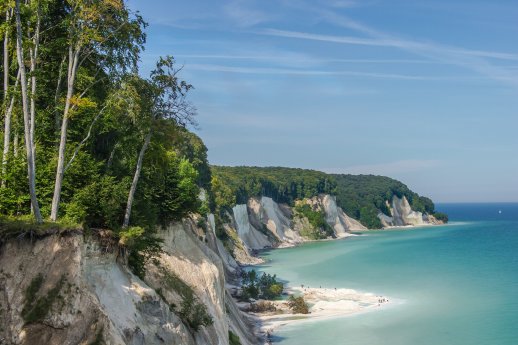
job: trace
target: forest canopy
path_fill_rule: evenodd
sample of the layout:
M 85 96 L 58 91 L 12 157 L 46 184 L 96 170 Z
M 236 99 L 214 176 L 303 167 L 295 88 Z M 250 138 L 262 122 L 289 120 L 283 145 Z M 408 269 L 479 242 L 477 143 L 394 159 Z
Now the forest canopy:
M 434 214 L 434 204 L 429 198 L 423 197 L 413 192 L 404 184 L 396 180 L 384 176 L 362 175 L 328 174 L 313 170 L 278 167 L 234 167 L 212 166 L 213 181 L 218 182 L 213 187 L 213 192 L 220 206 L 231 206 L 236 203 L 246 203 L 249 197 L 267 196 L 279 202 L 293 205 L 295 200 L 312 197 L 322 193 L 336 196 L 337 204 L 350 216 L 356 219 L 369 228 L 381 228 L 381 223 L 377 216 L 380 210 L 388 215 L 390 214 L 385 201 L 391 201 L 394 196 L 401 197 L 405 196 L 414 210 Z
M 138 62 L 146 40 L 145 29 L 147 25 L 140 15 L 131 11 L 124 0 L 22 0 L 0 2 L 0 36 L 3 42 L 2 51 L 1 128 L 2 154 L 0 176 L 0 218 L 31 217 L 36 222 L 74 222 L 87 227 L 107 228 L 116 230 L 133 226 L 142 226 L 150 231 L 155 227 L 208 207 L 199 200 L 200 188 L 210 191 L 210 171 L 207 161 L 207 150 L 201 139 L 186 128 L 195 125 L 196 109 L 188 99 L 193 86 L 181 78 L 181 68 L 171 56 L 159 57 L 149 76 L 138 73 Z

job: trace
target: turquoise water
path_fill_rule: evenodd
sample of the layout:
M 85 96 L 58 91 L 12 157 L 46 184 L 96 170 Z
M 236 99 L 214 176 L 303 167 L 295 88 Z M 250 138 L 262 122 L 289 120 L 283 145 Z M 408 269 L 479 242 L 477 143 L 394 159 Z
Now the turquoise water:
M 452 223 L 446 226 L 415 229 L 371 232 L 347 240 L 313 243 L 294 248 L 274 250 L 264 254 L 269 261 L 259 269 L 275 274 L 293 286 L 304 284 L 313 287 L 345 287 L 386 296 L 404 303 L 357 315 L 329 320 L 323 320 L 290 325 L 277 330 L 275 340 L 283 345 L 326 344 L 383 345 L 387 344 L 402 345 L 518 345 L 518 204 L 438 204 L 439 210 L 449 213 Z

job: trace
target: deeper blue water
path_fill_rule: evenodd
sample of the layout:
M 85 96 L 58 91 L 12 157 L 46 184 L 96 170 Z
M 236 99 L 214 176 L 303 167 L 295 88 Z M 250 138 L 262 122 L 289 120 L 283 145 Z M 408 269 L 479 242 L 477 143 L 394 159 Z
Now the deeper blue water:
M 451 223 L 445 226 L 420 228 L 408 230 L 372 231 L 347 240 L 311 243 L 295 248 L 272 250 L 263 256 L 269 261 L 259 269 L 275 274 L 293 286 L 303 284 L 311 286 L 352 288 L 403 301 L 398 304 L 354 316 L 289 325 L 276 331 L 276 341 L 283 345 L 327 344 L 380 345 L 518 345 L 518 203 L 503 204 L 438 204 L 438 210 L 449 214 Z

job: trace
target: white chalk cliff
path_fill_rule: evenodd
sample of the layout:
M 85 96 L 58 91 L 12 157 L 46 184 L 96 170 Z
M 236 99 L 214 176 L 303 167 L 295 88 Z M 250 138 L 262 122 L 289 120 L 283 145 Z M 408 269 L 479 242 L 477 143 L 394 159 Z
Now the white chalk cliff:
M 307 202 L 315 208 L 322 210 L 325 214 L 327 223 L 333 228 L 337 237 L 343 237 L 348 235 L 350 231 L 368 230 L 367 228 L 358 221 L 348 216 L 336 203 L 336 198 L 337 197 L 325 194 L 307 200 Z
M 247 204 L 235 205 L 232 216 L 235 230 L 246 251 L 275 247 L 291 246 L 309 240 L 301 235 L 301 226 L 300 221 L 294 221 L 294 212 L 291 206 L 278 203 L 268 197 L 263 197 L 257 198 L 250 198 Z M 341 238 L 349 235 L 350 231 L 367 230 L 361 223 L 345 214 L 343 210 L 336 205 L 336 197 L 324 194 L 303 200 L 311 206 L 313 210 L 322 212 L 325 216 L 326 221 L 334 230 L 334 237 Z
M 267 248 L 291 246 L 310 240 L 302 235 L 303 228 L 312 227 L 305 218 L 294 217 L 294 208 L 288 205 L 276 202 L 270 198 L 264 197 L 250 198 L 246 204 L 236 205 L 232 210 L 232 223 L 225 225 L 227 233 L 235 233 L 238 244 L 233 251 L 233 255 L 239 263 L 245 264 L 258 263 L 253 255 L 254 251 Z M 312 210 L 323 213 L 326 222 L 333 230 L 333 237 L 338 238 L 349 236 L 352 231 L 360 231 L 368 229 L 357 220 L 349 216 L 337 205 L 335 196 L 322 194 L 311 198 L 297 201 L 308 204 Z M 378 216 L 384 228 L 402 226 L 417 226 L 429 224 L 443 224 L 431 215 L 413 210 L 405 196 L 401 198 L 394 196 L 390 204 L 387 200 L 387 207 L 390 211 L 390 215 L 379 212 Z
M 237 270 L 238 266 L 228 254 L 220 257 L 220 252 L 225 252 L 223 246 L 208 229 L 200 229 L 192 219 L 180 223 L 176 223 L 158 232 L 163 240 L 163 252 L 156 262 L 148 262 L 144 280 L 139 279 L 120 263 L 113 237 L 99 235 L 84 237 L 80 232 L 63 235 L 54 234 L 34 241 L 13 239 L 0 246 L 0 344 L 45 344 L 49 345 L 76 344 L 141 345 L 183 344 L 188 345 L 229 345 L 229 330 L 240 337 L 241 344 L 256 344 L 257 340 L 253 332 L 253 328 L 247 317 L 238 309 L 226 288 L 225 273 Z M 199 327 L 198 331 L 192 330 L 179 313 L 186 290 L 192 291 L 195 301 L 203 305 L 213 320 L 213 325 Z
M 381 212 L 377 215 L 384 227 L 413 226 L 429 225 L 436 225 L 444 223 L 436 219 L 432 215 L 412 210 L 412 209 L 405 195 L 401 198 L 393 195 L 392 203 L 387 202 L 387 206 L 391 214 L 387 215 Z

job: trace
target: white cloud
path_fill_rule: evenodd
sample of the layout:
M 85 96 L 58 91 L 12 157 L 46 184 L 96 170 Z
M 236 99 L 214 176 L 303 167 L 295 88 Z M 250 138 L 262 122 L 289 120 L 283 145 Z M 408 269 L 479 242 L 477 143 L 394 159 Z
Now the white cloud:
M 256 25 L 270 20 L 271 16 L 264 12 L 249 6 L 249 1 L 238 0 L 234 0 L 224 6 L 223 9 L 225 14 L 240 27 L 251 27 Z
M 319 76 L 342 76 L 363 77 L 385 79 L 391 79 L 415 81 L 420 80 L 436 81 L 455 80 L 464 80 L 467 78 L 460 78 L 452 77 L 412 75 L 388 73 L 378 73 L 362 72 L 338 70 L 334 71 L 320 70 L 309 70 L 305 69 L 301 70 L 294 69 L 278 68 L 248 67 L 239 67 L 210 64 L 189 64 L 185 66 L 189 70 L 193 70 L 215 72 L 238 73 L 243 74 L 283 75 Z
M 451 64 L 473 71 L 488 78 L 518 87 L 518 74 L 502 66 L 495 64 L 493 60 L 510 61 L 518 61 L 518 54 L 513 53 L 472 49 L 446 45 L 433 42 L 427 42 L 407 39 L 377 30 L 332 11 L 323 10 L 319 8 L 301 7 L 306 11 L 320 14 L 322 19 L 332 24 L 366 35 L 366 37 L 327 35 L 306 32 L 271 29 L 267 29 L 255 32 L 259 34 L 281 37 L 328 42 L 340 44 L 386 47 L 400 49 L 436 62 Z

